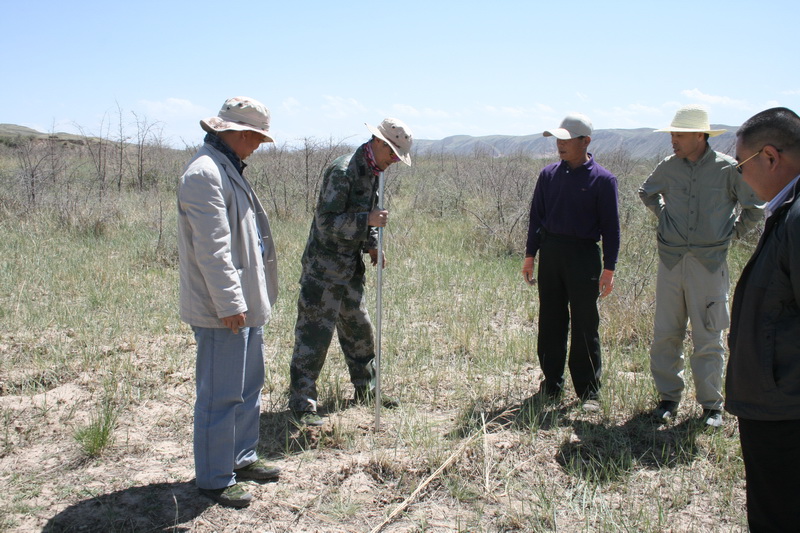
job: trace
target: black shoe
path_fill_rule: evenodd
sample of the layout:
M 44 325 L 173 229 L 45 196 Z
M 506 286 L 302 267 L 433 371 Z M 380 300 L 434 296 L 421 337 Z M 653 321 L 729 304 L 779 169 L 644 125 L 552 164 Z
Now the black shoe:
M 314 411 L 293 411 L 293 419 L 295 424 L 299 426 L 319 427 L 325 424 L 325 419 L 320 416 Z
M 721 410 L 709 409 L 703 409 L 701 417 L 702 422 L 706 425 L 710 427 L 717 428 L 721 426 L 723 422 Z
M 584 400 L 581 407 L 583 411 L 587 412 L 591 412 L 591 413 L 600 411 L 600 405 L 599 401 L 595 395 Z
M 199 489 L 200 493 L 205 496 L 210 498 L 219 504 L 232 507 L 241 508 L 249 506 L 253 499 L 252 494 L 247 491 L 238 484 L 235 484 L 224 488 L 216 489 Z
M 541 418 L 559 405 L 562 398 L 562 391 L 548 391 L 542 383 L 538 392 L 522 401 L 517 417 L 520 422 L 525 425 L 537 424 L 541 423 Z
M 675 416 L 678 408 L 679 402 L 666 400 L 662 400 L 652 412 L 651 416 L 655 419 L 663 422 Z
M 599 411 L 600 407 L 599 398 L 599 392 L 596 390 L 591 390 L 591 389 L 578 395 L 580 401 L 582 405 L 583 410 L 588 411 L 594 412 Z
M 354 403 L 360 405 L 374 405 L 374 390 L 371 390 L 366 387 L 356 387 L 354 395 Z M 382 393 L 381 396 L 381 403 L 383 407 L 393 409 L 399 407 L 400 403 L 395 399 Z
M 234 472 L 238 480 L 268 480 L 277 479 L 280 475 L 281 469 L 276 466 L 267 464 L 262 459 L 257 459 L 256 461 L 246 466 L 239 469 L 235 469 Z
M 539 390 L 532 396 L 524 400 L 522 404 L 523 410 L 539 410 L 544 408 L 544 407 L 557 405 L 561 401 L 562 393 L 560 390 L 554 391 L 548 390 L 543 384 Z

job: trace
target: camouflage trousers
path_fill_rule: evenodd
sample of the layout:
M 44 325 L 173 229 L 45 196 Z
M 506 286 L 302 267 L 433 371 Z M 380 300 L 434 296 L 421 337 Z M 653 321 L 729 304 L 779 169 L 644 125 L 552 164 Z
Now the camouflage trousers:
M 324 364 L 335 328 L 347 365 L 351 381 L 355 387 L 374 387 L 375 375 L 374 367 L 375 347 L 373 328 L 365 305 L 363 277 L 358 277 L 346 284 L 334 284 L 305 275 L 301 280 L 301 287 L 298 302 L 298 314 L 295 329 L 295 344 L 290 367 L 290 390 L 289 407 L 296 411 L 316 411 L 317 401 L 316 382 Z

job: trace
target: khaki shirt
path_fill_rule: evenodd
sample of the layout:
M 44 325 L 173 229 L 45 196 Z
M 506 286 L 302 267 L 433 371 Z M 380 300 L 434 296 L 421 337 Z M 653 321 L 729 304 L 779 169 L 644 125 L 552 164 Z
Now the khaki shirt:
M 714 272 L 725 262 L 730 239 L 742 237 L 763 218 L 763 207 L 752 190 L 742 179 L 735 167 L 736 162 L 730 157 L 707 148 L 703 156 L 696 163 L 673 155 L 663 160 L 639 189 L 639 195 L 645 206 L 658 217 L 657 239 L 660 258 L 669 269 L 673 268 L 685 254 L 692 253 L 710 272 Z

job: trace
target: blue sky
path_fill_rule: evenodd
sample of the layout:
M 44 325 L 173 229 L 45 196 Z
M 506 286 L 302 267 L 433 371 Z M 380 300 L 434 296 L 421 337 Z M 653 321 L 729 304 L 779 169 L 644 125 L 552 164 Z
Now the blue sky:
M 438 139 L 452 135 L 531 135 L 556 126 L 567 112 L 587 113 L 596 128 L 663 127 L 682 104 L 701 103 L 709 109 L 712 123 L 738 125 L 760 110 L 781 104 L 800 112 L 800 70 L 794 44 L 800 5 L 795 0 L 747 2 L 737 0 L 652 2 L 636 1 L 405 1 L 401 2 L 281 1 L 39 1 L 3 3 L 0 20 L 0 121 L 39 129 L 118 136 L 120 116 L 129 134 L 135 132 L 135 120 L 156 123 L 164 141 L 178 147 L 202 142 L 198 119 L 215 115 L 226 98 L 243 94 L 263 101 L 272 111 L 272 130 L 278 143 L 296 144 L 302 138 L 360 141 L 369 134 L 363 124 L 394 115 L 407 123 L 417 138 Z

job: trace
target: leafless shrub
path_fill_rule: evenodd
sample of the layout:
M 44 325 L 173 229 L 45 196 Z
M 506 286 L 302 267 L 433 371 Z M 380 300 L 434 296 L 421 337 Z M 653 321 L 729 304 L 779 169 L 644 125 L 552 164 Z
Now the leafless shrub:
M 503 253 L 514 253 L 520 251 L 525 239 L 530 202 L 537 177 L 545 163 L 531 158 L 521 151 L 502 156 L 488 150 L 477 150 L 470 156 L 459 156 L 443 153 L 419 157 L 410 171 L 413 175 L 415 186 L 412 203 L 415 208 L 444 218 L 458 218 L 475 224 L 476 238 L 488 248 Z
M 279 146 L 271 146 L 257 152 L 248 160 L 249 167 L 247 175 L 257 190 L 263 187 L 266 191 L 265 200 L 271 207 L 272 212 L 277 216 L 286 217 L 307 215 L 313 211 L 319 191 L 319 187 L 325 170 L 335 158 L 350 152 L 353 148 L 333 139 L 322 141 L 311 138 L 303 138 L 301 148 L 293 149 L 284 144 Z

